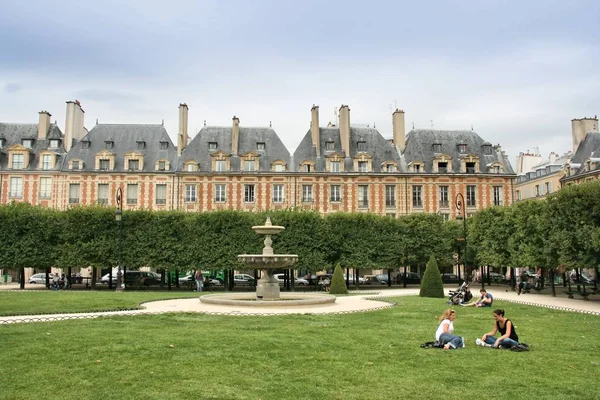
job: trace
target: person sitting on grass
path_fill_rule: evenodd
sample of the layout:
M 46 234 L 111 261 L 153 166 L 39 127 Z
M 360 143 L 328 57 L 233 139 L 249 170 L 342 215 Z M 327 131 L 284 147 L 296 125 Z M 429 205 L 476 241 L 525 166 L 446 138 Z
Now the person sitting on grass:
M 481 295 L 478 300 L 468 304 L 463 304 L 463 306 L 468 307 L 472 306 L 481 307 L 492 307 L 493 301 L 493 296 L 484 289 L 483 288 L 479 290 Z
M 514 326 L 511 320 L 505 318 L 505 312 L 501 309 L 493 310 L 493 316 L 495 320 L 495 324 L 492 330 L 476 340 L 476 344 L 480 346 L 488 347 L 497 349 L 501 348 L 506 349 L 519 345 L 519 339 Z M 494 336 L 498 331 L 501 335 L 498 339 Z
M 455 349 L 465 347 L 464 338 L 453 334 L 454 330 L 453 322 L 456 318 L 456 312 L 451 309 L 446 309 L 440 319 L 440 324 L 436 332 L 436 341 L 443 345 L 444 350 Z

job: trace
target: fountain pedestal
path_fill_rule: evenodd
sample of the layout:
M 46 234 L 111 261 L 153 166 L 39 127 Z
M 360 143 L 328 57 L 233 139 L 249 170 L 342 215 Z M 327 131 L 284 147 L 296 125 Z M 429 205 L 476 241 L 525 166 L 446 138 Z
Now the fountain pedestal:
M 266 301 L 273 300 L 280 300 L 280 290 L 279 283 L 273 276 L 272 270 L 267 269 L 263 269 L 263 277 L 257 281 L 257 286 L 256 295 L 257 299 L 261 299 Z

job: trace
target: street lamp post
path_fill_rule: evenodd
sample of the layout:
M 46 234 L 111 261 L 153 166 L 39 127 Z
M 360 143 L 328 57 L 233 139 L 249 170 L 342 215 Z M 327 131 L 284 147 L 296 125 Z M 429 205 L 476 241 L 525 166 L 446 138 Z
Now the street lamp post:
M 121 257 L 122 253 L 122 211 L 123 207 L 122 202 L 122 190 L 119 186 L 116 193 L 116 201 L 117 209 L 115 212 L 115 219 L 118 223 L 119 227 L 118 250 L 117 257 L 118 266 L 117 279 L 117 291 L 121 291 L 121 281 L 122 283 L 122 290 L 126 289 L 125 288 L 125 270 L 123 267 L 123 275 L 121 272 L 122 261 Z
M 467 252 L 467 231 L 466 220 L 467 216 L 466 212 L 466 208 L 463 193 L 457 193 L 455 200 L 455 205 L 458 212 L 457 215 L 457 219 L 463 219 L 463 238 L 459 238 L 458 240 L 464 241 L 464 248 L 462 252 L 462 258 L 460 255 L 460 247 L 459 250 L 459 257 L 458 273 L 460 277 L 460 264 L 461 260 L 465 269 L 465 275 L 467 268 L 466 262 Z

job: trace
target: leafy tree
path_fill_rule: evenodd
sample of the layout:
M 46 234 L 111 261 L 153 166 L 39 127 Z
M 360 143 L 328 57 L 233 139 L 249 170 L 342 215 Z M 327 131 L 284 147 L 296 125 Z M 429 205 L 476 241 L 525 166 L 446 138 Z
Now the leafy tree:
M 426 269 L 421 282 L 420 294 L 418 294 L 422 297 L 444 298 L 444 293 L 443 284 L 437 262 L 434 256 L 432 255 L 429 260 L 427 264 Z
M 330 294 L 347 294 L 348 290 L 345 283 L 341 266 L 338 263 L 335 268 L 330 287 Z

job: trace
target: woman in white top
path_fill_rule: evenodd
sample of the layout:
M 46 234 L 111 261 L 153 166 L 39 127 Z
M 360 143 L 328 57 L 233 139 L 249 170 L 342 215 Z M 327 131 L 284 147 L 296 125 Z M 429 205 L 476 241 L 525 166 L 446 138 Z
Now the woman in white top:
M 444 350 L 455 349 L 465 347 L 463 337 L 457 336 L 453 334 L 454 330 L 453 322 L 456 317 L 455 311 L 451 309 L 446 309 L 440 319 L 440 324 L 436 332 L 436 341 L 437 341 L 444 345 Z

